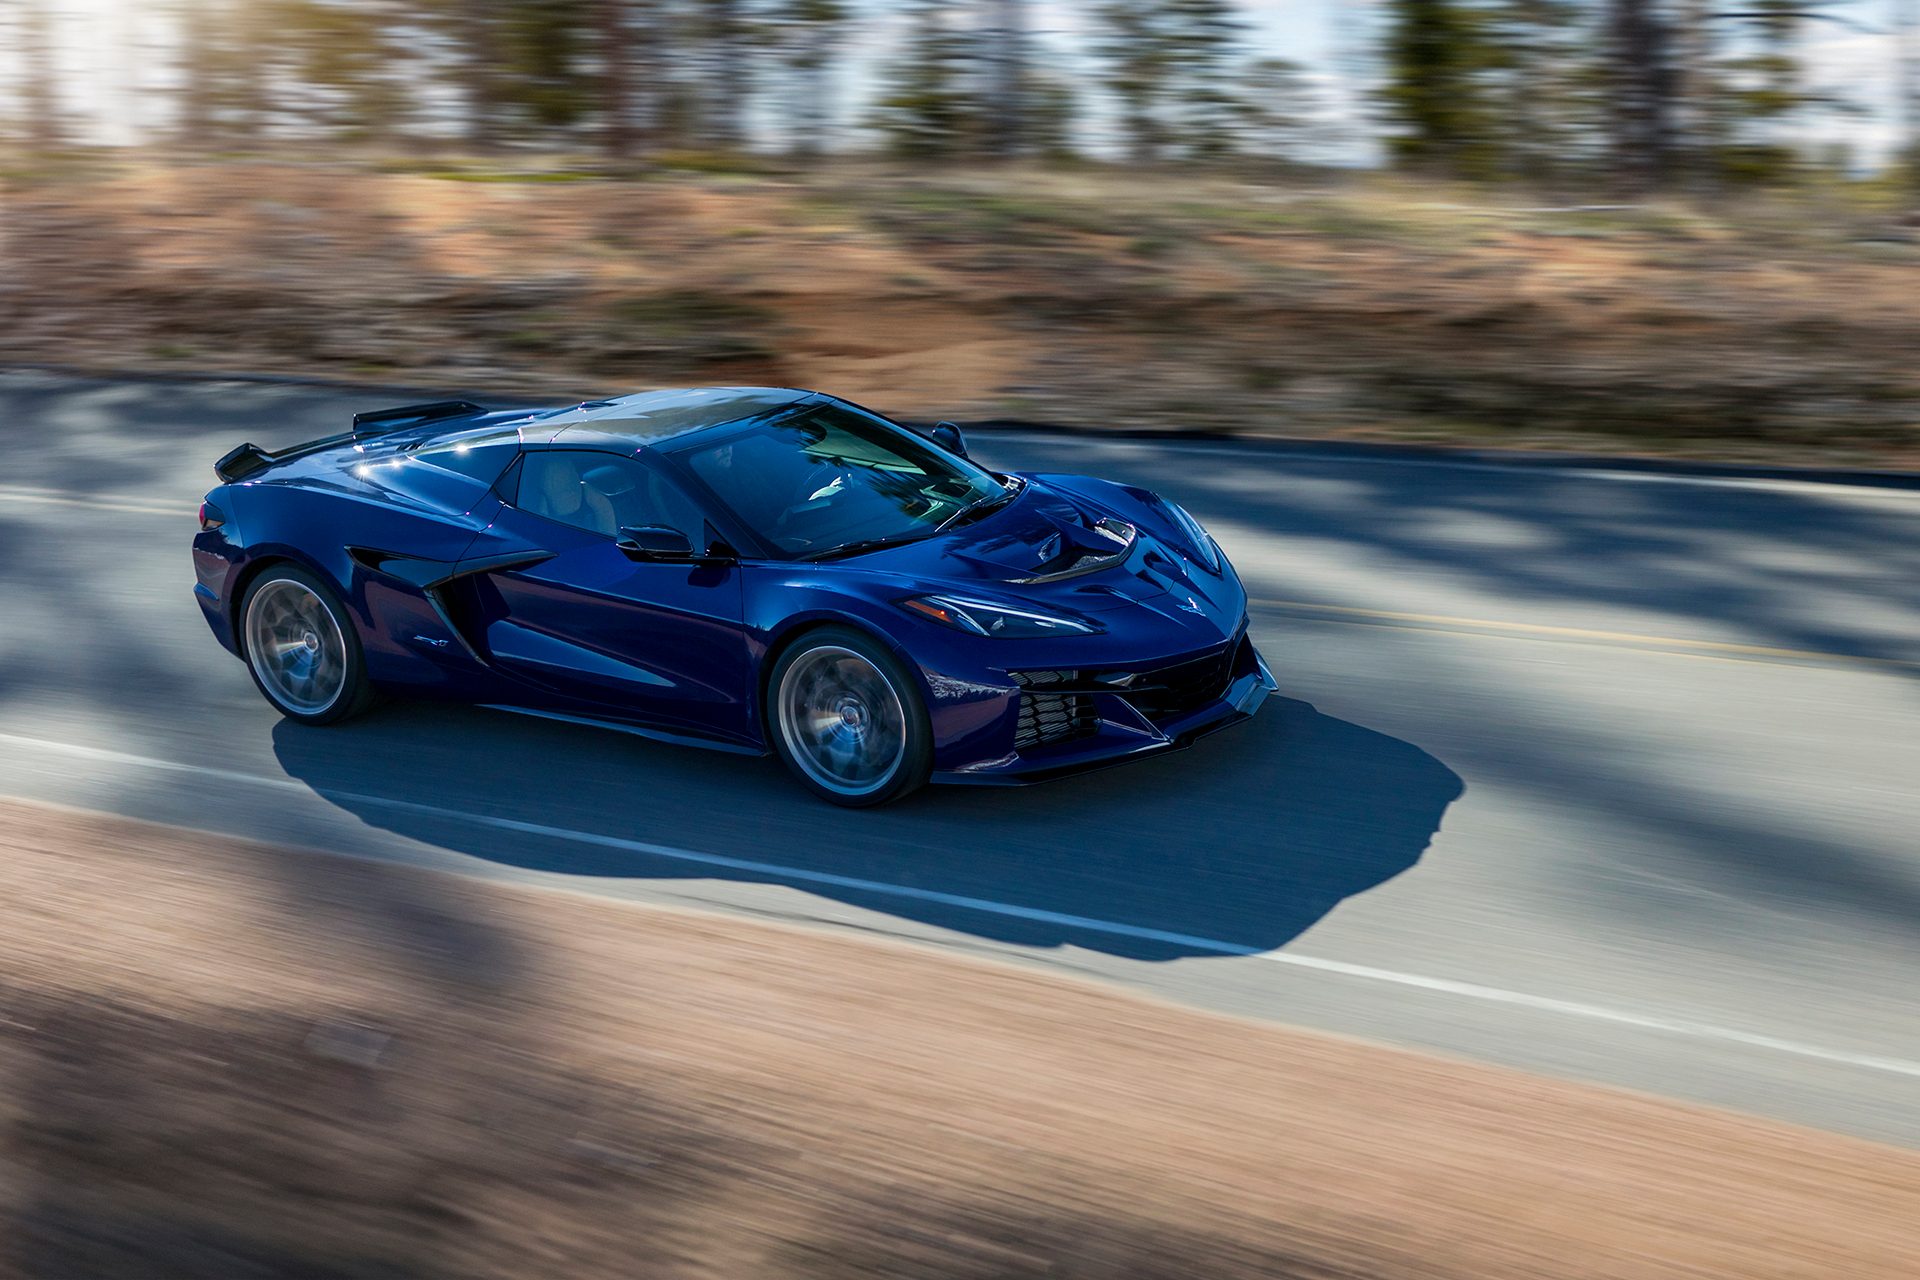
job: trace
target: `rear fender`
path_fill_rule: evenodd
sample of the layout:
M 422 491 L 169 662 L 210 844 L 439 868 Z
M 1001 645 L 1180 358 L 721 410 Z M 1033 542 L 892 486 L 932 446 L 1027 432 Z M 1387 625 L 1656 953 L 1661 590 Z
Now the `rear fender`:
M 342 494 L 283 485 L 234 485 L 227 492 L 248 535 L 245 558 L 233 567 L 225 595 L 229 626 L 237 626 L 239 603 L 253 575 L 274 562 L 290 562 L 306 568 L 336 589 L 360 635 L 369 675 L 377 683 L 392 685 L 439 684 L 445 678 L 436 668 L 448 663 L 461 670 L 473 666 L 426 593 L 425 585 L 441 575 L 421 568 L 456 564 L 477 533 L 466 519 L 444 519 Z

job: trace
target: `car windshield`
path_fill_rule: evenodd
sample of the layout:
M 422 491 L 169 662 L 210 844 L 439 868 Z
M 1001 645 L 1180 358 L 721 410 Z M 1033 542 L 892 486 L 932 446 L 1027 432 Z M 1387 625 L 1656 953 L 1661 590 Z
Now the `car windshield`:
M 875 543 L 889 544 L 929 536 L 968 508 L 1010 492 L 1006 484 L 992 474 L 891 423 L 842 404 L 827 403 L 784 416 L 754 422 L 717 438 L 707 437 L 676 452 L 680 461 L 745 525 L 766 542 L 797 559 Z

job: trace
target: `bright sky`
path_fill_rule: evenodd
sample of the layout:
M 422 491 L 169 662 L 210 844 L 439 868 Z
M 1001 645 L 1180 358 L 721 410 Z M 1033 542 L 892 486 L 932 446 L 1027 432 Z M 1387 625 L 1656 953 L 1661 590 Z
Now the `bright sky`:
M 60 15 L 61 51 L 71 105 L 99 119 L 101 136 L 116 142 L 132 141 L 146 122 L 137 90 L 164 80 L 167 5 L 158 0 L 46 0 Z M 1303 63 L 1327 103 L 1323 159 L 1363 162 L 1373 155 L 1364 124 L 1367 99 L 1364 56 L 1381 8 L 1380 0 L 1240 0 L 1261 51 Z M 1861 164 L 1878 165 L 1897 143 L 1897 48 L 1889 32 L 1899 0 L 1851 0 L 1835 9 L 1863 29 L 1826 22 L 1811 24 L 1804 41 L 1812 85 L 1856 103 L 1861 113 L 1822 112 L 1801 126 L 1804 137 L 1850 145 Z M 1080 0 L 1033 0 L 1031 22 L 1050 60 L 1079 83 L 1085 84 L 1086 5 Z M 843 78 L 856 88 L 875 79 L 878 58 L 899 34 L 898 6 L 889 0 L 854 0 L 862 20 L 849 42 L 850 75 Z M 1110 133 L 1109 119 L 1097 108 L 1089 112 L 1091 133 Z M 857 117 L 859 105 L 853 92 L 842 105 L 843 122 Z

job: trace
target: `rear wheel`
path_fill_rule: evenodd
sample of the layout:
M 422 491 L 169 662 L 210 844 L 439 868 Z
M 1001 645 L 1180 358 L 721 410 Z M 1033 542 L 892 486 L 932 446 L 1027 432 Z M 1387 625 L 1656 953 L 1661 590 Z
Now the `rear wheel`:
M 309 724 L 332 724 L 364 711 L 374 700 L 357 632 L 334 591 L 312 574 L 292 565 L 270 568 L 251 584 L 242 605 L 242 631 L 248 667 L 261 694 L 287 717 Z
M 809 789 L 830 802 L 849 807 L 873 807 L 907 794 L 927 782 L 931 765 L 931 735 L 926 711 L 907 672 L 883 647 L 863 634 L 841 627 L 807 633 L 780 657 L 770 680 L 768 706 L 772 744 L 784 762 Z

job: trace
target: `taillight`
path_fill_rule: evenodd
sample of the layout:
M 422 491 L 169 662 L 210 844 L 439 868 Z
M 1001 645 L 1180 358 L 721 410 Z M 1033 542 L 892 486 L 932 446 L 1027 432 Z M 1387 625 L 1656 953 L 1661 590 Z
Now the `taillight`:
M 220 509 L 208 502 L 202 502 L 199 509 L 199 520 L 202 531 L 206 531 L 219 528 L 226 522 L 226 516 Z

